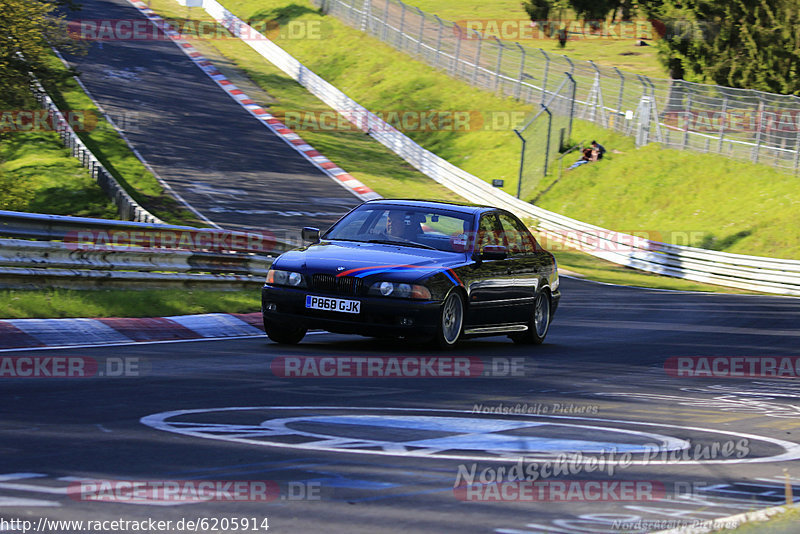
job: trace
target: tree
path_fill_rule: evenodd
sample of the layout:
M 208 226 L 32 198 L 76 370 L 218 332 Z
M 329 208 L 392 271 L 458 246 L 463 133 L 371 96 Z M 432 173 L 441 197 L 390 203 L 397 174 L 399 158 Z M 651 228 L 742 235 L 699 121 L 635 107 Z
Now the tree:
M 663 64 L 669 68 L 671 77 L 701 82 L 710 82 L 731 87 L 756 89 L 776 93 L 800 95 L 800 4 L 795 0 L 644 0 L 641 5 L 649 17 L 662 21 L 661 30 L 663 37 L 659 43 L 659 56 Z
M 66 26 L 62 18 L 54 14 L 58 3 L 33 0 L 1 0 L 0 5 L 0 27 L 2 31 L 0 38 L 0 97 L 6 105 L 17 106 L 29 101 L 29 72 L 46 81 L 51 80 L 58 76 L 46 63 L 51 58 L 50 45 L 69 45 L 76 43 L 67 37 Z
M 553 6 L 551 0 L 526 0 L 521 4 L 532 21 L 543 21 L 548 19 L 549 12 Z

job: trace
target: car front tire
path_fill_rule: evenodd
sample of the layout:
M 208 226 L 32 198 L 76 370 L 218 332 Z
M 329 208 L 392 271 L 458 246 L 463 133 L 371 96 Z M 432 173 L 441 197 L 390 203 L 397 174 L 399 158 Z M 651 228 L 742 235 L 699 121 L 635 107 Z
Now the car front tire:
M 459 291 L 452 291 L 446 298 L 443 303 L 440 311 L 435 340 L 436 345 L 445 350 L 455 347 L 461 337 L 463 331 L 464 315 L 464 299 Z
M 515 343 L 524 344 L 542 344 L 549 330 L 551 315 L 551 301 L 549 291 L 543 290 L 538 293 L 535 300 L 533 313 L 527 330 L 523 333 L 510 336 Z
M 280 344 L 289 344 L 293 345 L 299 343 L 303 338 L 307 332 L 307 328 L 289 326 L 291 325 L 277 323 L 270 321 L 265 318 L 264 321 L 264 326 L 265 332 L 269 339 Z

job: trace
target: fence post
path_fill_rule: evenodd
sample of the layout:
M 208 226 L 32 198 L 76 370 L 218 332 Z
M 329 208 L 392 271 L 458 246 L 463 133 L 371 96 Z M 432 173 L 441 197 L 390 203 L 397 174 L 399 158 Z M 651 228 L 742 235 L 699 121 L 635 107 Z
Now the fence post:
M 361 26 L 360 31 L 367 32 L 368 22 L 368 18 L 371 13 L 371 0 L 364 0 L 363 4 Z
M 472 82 L 473 85 L 477 85 L 477 79 L 478 71 L 480 63 L 481 51 L 483 39 L 481 35 L 476 30 L 472 30 L 478 38 L 478 43 Z
M 401 15 L 398 36 L 398 44 L 400 49 L 403 50 L 404 34 L 404 28 L 405 18 L 406 6 L 404 2 L 400 2 L 401 6 Z
M 422 55 L 422 44 L 424 33 L 425 18 L 425 14 L 419 7 L 415 7 L 420 17 L 420 23 L 418 40 L 417 51 L 418 55 Z
M 570 70 L 569 74 L 571 75 L 574 74 L 574 63 L 566 55 L 562 55 L 563 58 L 567 61 L 570 66 Z
M 689 125 L 691 118 L 692 110 L 691 112 L 692 98 L 692 86 L 689 86 L 686 95 L 686 109 L 684 115 L 684 132 L 682 148 L 684 150 L 688 147 L 689 132 Z
M 613 67 L 614 70 L 620 78 L 620 87 L 617 104 L 617 111 L 619 117 L 623 114 L 622 110 L 623 98 L 624 92 L 625 78 L 621 71 L 617 68 Z
M 498 49 L 498 53 L 496 66 L 495 79 L 494 91 L 498 90 L 500 86 L 500 80 L 502 61 L 502 57 L 504 45 L 496 36 L 494 36 Z
M 523 82 L 526 54 L 525 48 L 521 46 L 517 41 L 515 44 L 519 49 L 521 53 L 520 67 L 519 70 L 518 82 L 515 94 L 515 99 L 520 101 L 521 93 L 521 86 Z
M 719 134 L 718 153 L 722 153 L 723 142 L 725 130 L 727 108 L 728 102 L 728 98 L 727 94 L 723 94 L 722 115 L 720 122 Z
M 437 40 L 435 55 L 434 65 L 438 67 L 441 48 L 442 35 L 443 29 L 443 22 L 438 15 L 434 15 L 434 16 L 438 23 L 438 27 Z
M 569 117 L 568 130 L 567 135 L 571 137 L 571 132 L 574 115 L 574 111 L 576 100 L 576 92 L 577 84 L 572 75 L 568 73 L 566 73 L 567 78 L 569 79 L 571 88 L 569 102 L 570 102 Z
M 799 131 L 796 137 L 796 141 L 794 161 L 794 173 L 796 177 L 800 168 L 800 133 Z
M 548 114 L 548 121 L 547 134 L 545 148 L 545 155 L 543 171 L 543 176 L 547 176 L 548 168 L 550 147 L 552 124 L 552 114 L 548 108 L 542 105 L 544 111 Z
M 454 23 L 454 29 L 456 33 L 456 40 L 454 56 L 452 71 L 452 76 L 457 76 L 458 64 L 460 60 L 460 53 L 462 37 L 462 29 L 458 24 Z
M 546 93 L 546 88 L 548 77 L 549 68 L 550 60 L 548 55 L 543 49 L 539 48 L 539 51 L 543 54 L 545 61 L 545 65 L 542 86 L 542 91 L 541 102 L 544 102 L 545 97 Z
M 382 23 L 383 23 L 382 39 L 385 43 L 388 37 L 388 20 L 389 4 L 390 0 L 385 0 L 385 4 Z
M 524 159 L 526 150 L 526 140 L 517 129 L 513 129 L 514 133 L 518 136 L 522 143 L 522 147 L 521 151 L 520 162 L 518 177 L 518 184 L 516 198 L 519 199 L 521 195 L 521 189 L 523 177 L 524 163 Z
M 757 128 L 757 132 L 756 143 L 752 157 L 752 162 L 757 163 L 758 162 L 761 143 L 762 141 L 762 133 L 764 110 L 764 102 L 762 94 L 759 91 L 758 96 L 759 103 L 758 106 L 758 111 L 756 120 Z

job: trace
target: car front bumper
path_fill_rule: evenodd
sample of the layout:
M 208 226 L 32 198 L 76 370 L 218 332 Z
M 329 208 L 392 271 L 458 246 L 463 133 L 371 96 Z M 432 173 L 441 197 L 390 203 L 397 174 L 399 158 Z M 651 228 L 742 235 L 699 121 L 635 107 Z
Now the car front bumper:
M 357 297 L 305 289 L 300 289 L 280 286 L 264 285 L 262 289 L 262 314 L 265 320 L 275 324 L 312 329 L 320 329 L 336 333 L 355 334 L 370 336 L 404 336 L 408 337 L 431 336 L 435 334 L 441 305 L 441 301 L 407 299 L 387 297 L 363 296 Z M 307 295 L 360 301 L 360 313 L 356 314 L 305 308 L 305 304 Z

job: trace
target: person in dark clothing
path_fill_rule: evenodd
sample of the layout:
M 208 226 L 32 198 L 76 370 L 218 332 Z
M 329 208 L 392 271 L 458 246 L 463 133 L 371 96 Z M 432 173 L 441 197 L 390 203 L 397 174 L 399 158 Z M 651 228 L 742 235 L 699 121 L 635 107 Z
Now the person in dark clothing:
M 597 151 L 597 155 L 596 160 L 598 160 L 602 159 L 604 154 L 607 150 L 601 145 L 594 140 L 591 143 L 592 148 Z

